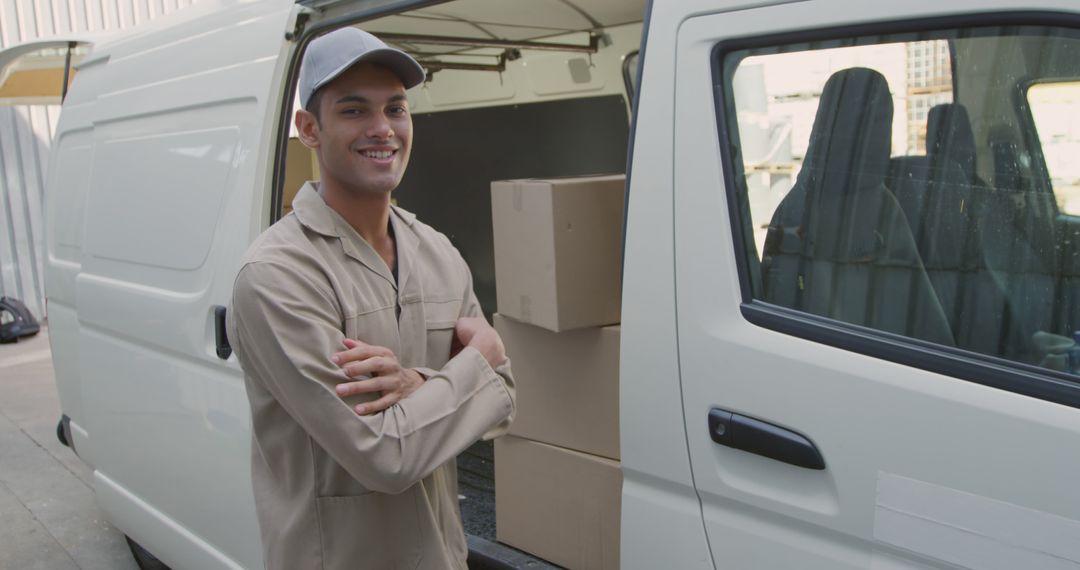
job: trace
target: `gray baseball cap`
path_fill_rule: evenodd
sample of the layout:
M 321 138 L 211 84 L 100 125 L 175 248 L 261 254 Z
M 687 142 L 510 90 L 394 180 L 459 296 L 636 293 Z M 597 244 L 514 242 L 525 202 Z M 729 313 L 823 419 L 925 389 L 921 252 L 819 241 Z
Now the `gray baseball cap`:
M 344 27 L 315 39 L 309 44 L 302 61 L 298 86 L 301 103 L 306 108 L 311 96 L 316 90 L 328 83 L 355 64 L 362 62 L 374 63 L 387 68 L 398 76 L 407 90 L 425 81 L 426 73 L 417 61 L 405 52 L 390 47 L 373 35 L 354 27 Z

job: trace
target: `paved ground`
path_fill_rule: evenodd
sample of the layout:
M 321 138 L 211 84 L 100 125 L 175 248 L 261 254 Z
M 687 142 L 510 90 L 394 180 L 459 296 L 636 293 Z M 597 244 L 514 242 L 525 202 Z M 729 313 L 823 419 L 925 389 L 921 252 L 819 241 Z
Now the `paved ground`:
M 137 569 L 121 534 L 106 522 L 94 500 L 90 470 L 56 438 L 56 425 L 61 413 L 54 380 L 47 330 L 14 344 L 0 344 L 0 570 L 52 570 L 85 569 L 120 570 Z

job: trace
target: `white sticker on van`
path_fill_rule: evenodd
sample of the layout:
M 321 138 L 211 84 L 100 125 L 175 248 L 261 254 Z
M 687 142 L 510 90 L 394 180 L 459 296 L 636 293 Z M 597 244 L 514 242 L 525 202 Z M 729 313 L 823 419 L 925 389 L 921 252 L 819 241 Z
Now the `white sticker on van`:
M 995 570 L 1012 570 L 1022 568 L 1080 570 L 1080 521 L 1006 502 L 938 485 L 879 471 L 874 522 L 874 539 L 879 542 L 936 561 L 944 562 L 964 568 Z

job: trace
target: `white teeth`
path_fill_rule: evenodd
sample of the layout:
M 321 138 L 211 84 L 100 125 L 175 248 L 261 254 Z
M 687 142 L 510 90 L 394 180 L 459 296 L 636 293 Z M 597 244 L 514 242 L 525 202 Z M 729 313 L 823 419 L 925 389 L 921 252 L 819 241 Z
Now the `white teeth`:
M 366 157 L 380 159 L 385 159 L 389 158 L 393 155 L 393 151 L 374 151 L 366 150 L 361 153 Z

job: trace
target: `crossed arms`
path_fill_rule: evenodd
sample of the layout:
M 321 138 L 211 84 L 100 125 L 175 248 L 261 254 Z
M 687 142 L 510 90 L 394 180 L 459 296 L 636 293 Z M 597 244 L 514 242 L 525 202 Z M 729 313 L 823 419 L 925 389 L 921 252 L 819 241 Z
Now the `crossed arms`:
M 400 493 L 483 437 L 499 436 L 508 429 L 514 410 L 514 385 L 498 334 L 480 317 L 458 320 L 454 335 L 462 349 L 439 370 L 429 370 L 425 381 L 416 371 L 402 368 L 396 356 L 386 348 L 346 341 L 340 327 L 341 316 L 337 301 L 325 286 L 278 262 L 258 262 L 244 265 L 236 280 L 230 317 L 234 344 L 250 385 L 265 391 L 347 472 L 368 489 L 385 493 Z M 379 394 L 379 398 L 352 408 L 342 398 L 350 394 Z M 466 294 L 466 316 L 480 313 L 470 286 Z M 328 352 L 339 346 L 346 348 L 335 363 Z

